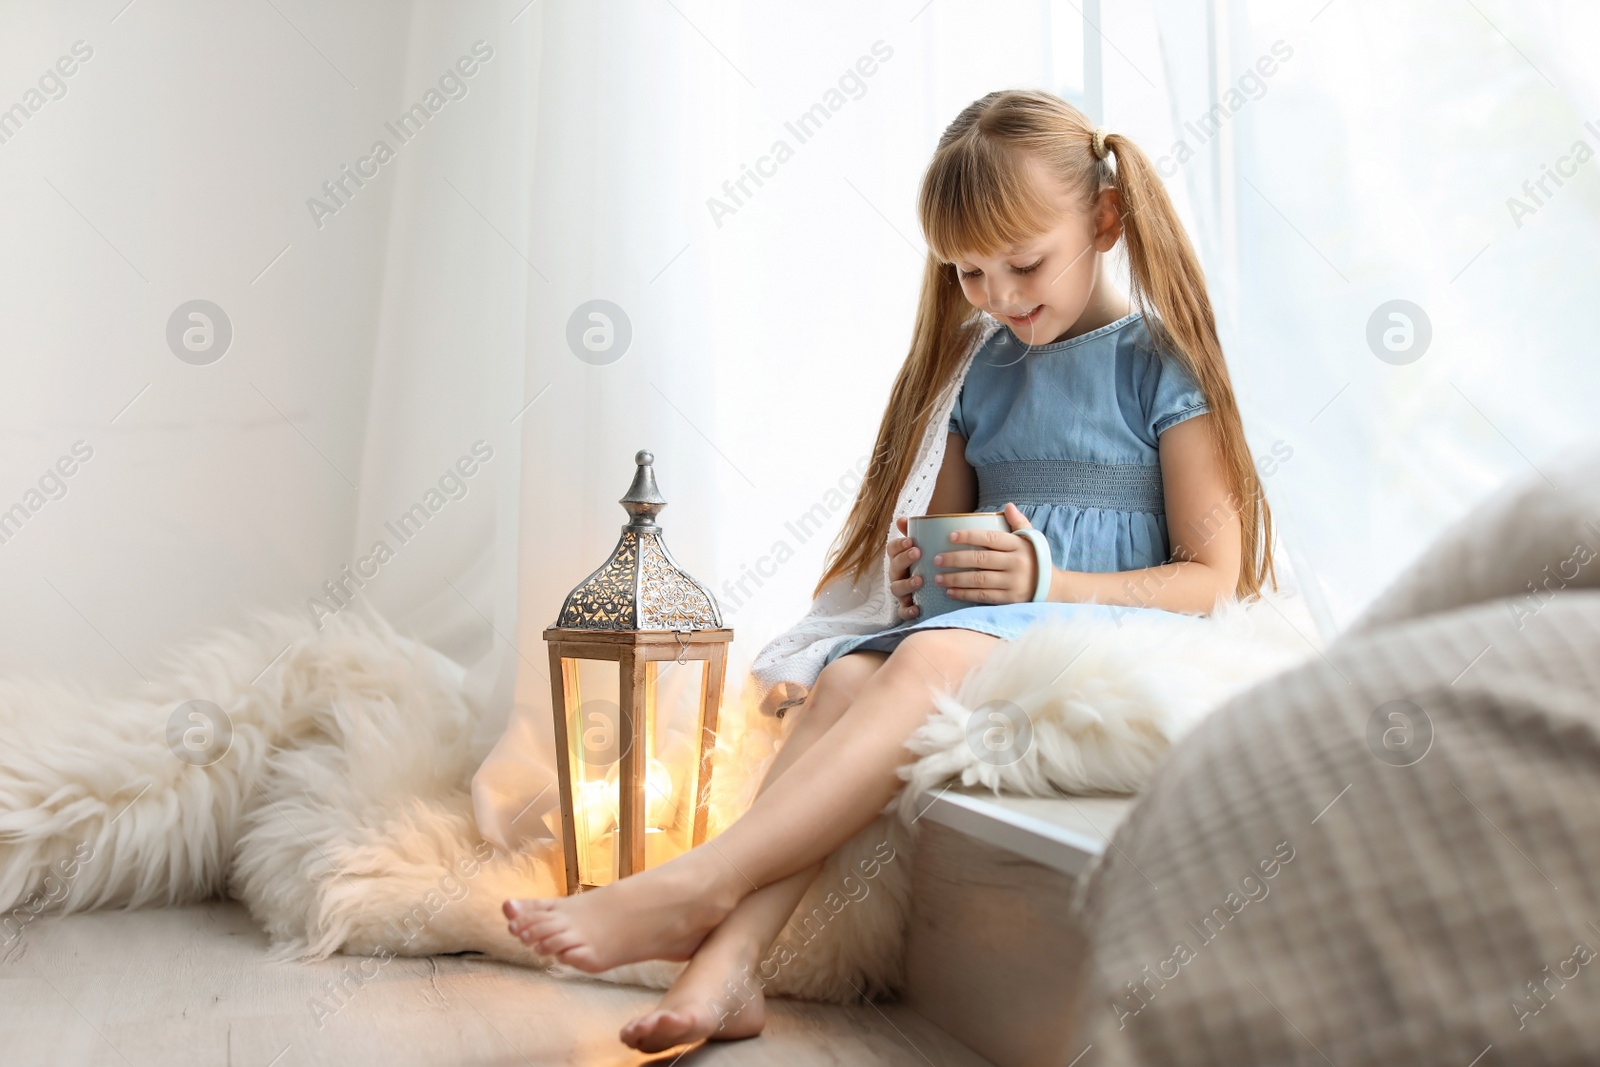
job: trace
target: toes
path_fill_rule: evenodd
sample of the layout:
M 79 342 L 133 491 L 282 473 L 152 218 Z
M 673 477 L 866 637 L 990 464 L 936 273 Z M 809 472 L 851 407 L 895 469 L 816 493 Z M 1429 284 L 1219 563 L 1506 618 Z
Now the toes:
M 537 947 L 542 954 L 559 956 L 563 952 L 582 945 L 584 940 L 578 932 L 571 930 L 564 930 L 551 935 L 539 941 Z
M 508 923 L 507 928 L 511 935 L 531 946 L 551 937 L 571 931 L 571 925 L 561 916 L 514 920 Z
M 690 1017 L 673 1011 L 657 1012 L 657 1023 L 650 1032 L 642 1036 L 639 1050 L 649 1052 L 660 1052 L 688 1041 L 694 1024 Z
M 502 911 L 506 918 L 511 920 L 526 919 L 542 914 L 549 913 L 552 909 L 555 900 L 547 898 L 528 898 L 524 899 L 506 899 L 502 905 Z
M 620 1035 L 623 1043 L 642 1052 L 651 1053 L 659 1052 L 683 1043 L 692 1023 L 679 1013 L 669 1010 L 659 1009 L 635 1019 L 624 1028 Z
M 565 921 L 568 917 L 564 911 L 551 908 L 536 908 L 523 905 L 513 921 L 521 925 L 526 925 L 556 921 Z
M 643 1038 L 650 1033 L 662 1013 L 658 1010 L 636 1017 L 624 1026 L 618 1035 L 623 1043 L 631 1047 L 638 1049 Z
M 514 933 L 526 940 L 530 938 L 538 940 L 570 927 L 570 919 L 558 912 L 546 912 L 540 911 L 531 916 L 515 920 L 510 925 Z
M 552 939 L 572 932 L 570 927 L 558 927 L 535 929 L 523 929 L 515 931 L 516 936 L 526 944 L 533 946 L 539 946 Z
M 592 947 L 581 944 L 561 952 L 554 953 L 558 961 L 564 964 L 589 973 L 597 973 L 608 968 L 598 959 Z

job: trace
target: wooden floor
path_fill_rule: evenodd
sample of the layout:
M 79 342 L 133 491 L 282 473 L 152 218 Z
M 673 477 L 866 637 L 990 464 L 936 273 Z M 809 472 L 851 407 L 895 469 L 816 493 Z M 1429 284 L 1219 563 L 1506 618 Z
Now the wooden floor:
M 627 1019 L 655 1002 L 649 991 L 590 981 L 558 980 L 533 971 L 469 956 L 367 962 L 367 983 L 348 982 L 343 1008 L 320 1017 L 312 1002 L 347 966 L 357 975 L 362 958 L 338 957 L 315 964 L 267 962 L 265 937 L 239 905 L 219 902 L 182 908 L 41 917 L 28 926 L 0 961 L 0 1062 L 9 1067 L 99 1065 L 294 1067 L 313 1064 L 454 1065 L 733 1065 L 886 1064 L 981 1065 L 986 1062 L 900 1004 L 843 1007 L 776 1000 L 769 1003 L 769 1026 L 760 1038 L 645 1056 L 621 1046 L 614 1035 Z

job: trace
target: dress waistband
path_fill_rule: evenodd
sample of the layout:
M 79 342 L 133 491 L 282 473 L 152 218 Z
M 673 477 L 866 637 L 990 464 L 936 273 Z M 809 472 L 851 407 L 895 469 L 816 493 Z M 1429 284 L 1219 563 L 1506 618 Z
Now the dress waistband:
M 1159 464 L 1110 464 L 1073 460 L 1019 460 L 994 462 L 976 467 L 979 493 L 978 511 L 998 510 L 1008 501 L 1021 505 L 1072 505 L 1077 507 L 1164 514 L 1164 494 Z

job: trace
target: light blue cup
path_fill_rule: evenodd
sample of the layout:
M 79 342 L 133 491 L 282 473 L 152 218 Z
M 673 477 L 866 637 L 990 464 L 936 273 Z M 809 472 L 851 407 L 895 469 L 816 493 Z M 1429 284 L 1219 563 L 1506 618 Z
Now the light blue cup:
M 934 567 L 932 560 L 937 553 L 971 548 L 949 541 L 950 534 L 958 530 L 985 530 L 1010 531 L 1010 526 L 1003 514 L 981 512 L 912 516 L 908 522 L 908 534 L 922 553 L 912 566 L 911 575 L 923 578 L 923 584 L 913 591 L 913 601 L 920 610 L 917 619 L 924 619 L 962 608 L 973 606 L 973 602 L 951 599 L 934 580 L 935 573 L 957 573 L 971 568 Z
M 934 556 L 942 552 L 969 549 L 973 547 L 949 541 L 950 534 L 958 530 L 993 530 L 1012 533 L 1009 523 L 1002 512 L 978 512 L 913 516 L 908 519 L 908 535 L 922 552 L 912 566 L 911 576 L 923 578 L 923 584 L 913 591 L 912 600 L 920 610 L 914 620 L 926 619 L 962 608 L 975 606 L 976 602 L 953 599 L 934 581 L 934 575 L 961 572 L 972 568 L 935 567 L 932 562 Z M 1013 531 L 1032 543 L 1039 565 L 1037 586 L 1032 599 L 1036 601 L 1047 599 L 1052 566 L 1050 548 L 1043 534 L 1035 529 Z

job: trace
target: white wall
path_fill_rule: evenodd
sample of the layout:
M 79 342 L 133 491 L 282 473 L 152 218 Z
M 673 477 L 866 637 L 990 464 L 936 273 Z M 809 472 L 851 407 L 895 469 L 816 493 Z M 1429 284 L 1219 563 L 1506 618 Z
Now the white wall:
M 512 601 L 518 428 L 525 272 L 462 194 L 514 232 L 526 222 L 528 141 L 489 135 L 527 105 L 526 68 L 537 59 L 537 20 L 493 4 L 410 7 L 409 3 L 267 4 L 8 5 L 0 8 L 0 107 L 37 105 L 1 145 L 0 356 L 6 388 L 0 392 L 0 509 L 23 503 L 0 548 L 0 670 L 61 671 L 122 684 L 151 671 L 168 645 L 267 605 L 312 612 L 306 602 L 386 535 L 397 554 L 360 593 L 402 625 L 470 664 L 491 652 Z M 233 324 L 232 346 L 208 366 L 180 361 L 165 340 L 169 315 L 195 297 L 219 304 Z M 422 498 L 479 439 L 496 453 L 416 538 L 403 546 L 382 526 Z M 355 166 L 381 137 L 395 154 L 332 215 L 315 216 L 306 203 L 345 165 Z M 475 74 L 447 83 L 447 104 L 405 144 L 385 127 L 466 55 Z M 49 500 L 27 492 L 79 440 L 91 455 Z M 75 73 L 29 99 L 42 73 L 81 40 Z M 493 59 L 471 57 L 478 39 Z
M 374 2 L 330 9 L 284 0 L 278 8 L 314 41 L 326 59 L 269 4 L 139 3 L 118 15 L 115 4 L 9 5 L 0 13 L 0 107 L 17 101 L 79 39 L 93 54 L 0 150 L 0 201 L 6 239 L 0 243 L 0 356 L 6 388 L 0 392 L 0 508 L 13 505 L 76 440 L 86 441 L 94 456 L 0 550 L 0 668 L 55 668 L 120 682 L 150 671 L 165 646 L 210 624 L 234 622 L 249 605 L 298 603 L 348 556 L 377 318 L 388 187 L 378 184 L 318 232 L 303 202 L 336 167 L 369 142 L 396 97 L 408 17 L 407 7 Z M 223 359 L 206 367 L 185 364 L 165 344 L 166 320 L 180 302 L 214 300 L 231 318 L 235 337 Z

